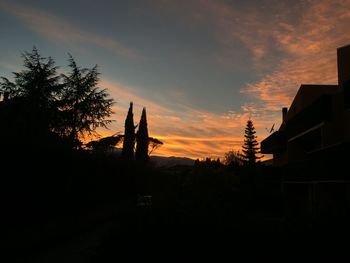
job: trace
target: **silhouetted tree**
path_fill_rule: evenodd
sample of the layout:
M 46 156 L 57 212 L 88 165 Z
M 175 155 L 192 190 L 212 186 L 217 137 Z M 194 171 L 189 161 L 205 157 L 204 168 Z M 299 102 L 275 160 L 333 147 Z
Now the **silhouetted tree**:
M 232 167 L 236 167 L 240 166 L 244 164 L 244 160 L 242 158 L 242 153 L 241 155 L 240 151 L 230 151 L 226 153 L 225 152 L 225 157 L 224 162 L 227 166 Z
M 107 153 L 112 151 L 117 144 L 121 141 L 123 136 L 121 135 L 115 134 L 115 135 L 104 137 L 98 140 L 91 141 L 85 145 L 86 148 L 93 151 L 93 152 L 100 153 Z
M 199 166 L 200 165 L 200 161 L 199 158 L 197 158 L 194 163 L 194 166 Z
M 25 69 L 19 72 L 14 72 L 15 82 L 13 83 L 2 76 L 2 82 L 0 83 L 1 91 L 3 94 L 7 93 L 9 99 L 21 97 L 33 103 L 36 107 L 40 107 L 47 109 L 52 103 L 60 92 L 62 87 L 59 83 L 60 78 L 57 74 L 57 67 L 54 61 L 51 57 L 45 58 L 40 55 L 36 47 L 33 47 L 32 52 L 24 52 L 22 56 L 24 60 L 23 65 Z
M 163 145 L 163 142 L 155 138 L 151 137 L 149 137 L 149 147 L 150 149 L 148 154 L 151 155 L 151 153 L 155 151 L 157 149 L 162 145 Z
M 135 135 L 135 129 L 133 117 L 133 104 L 134 103 L 130 102 L 130 106 L 128 112 L 125 122 L 125 126 L 123 146 L 122 151 L 122 156 L 124 160 L 131 161 L 134 159 L 134 155 Z
M 101 127 L 107 128 L 107 125 L 112 121 L 105 118 L 108 117 L 113 113 L 111 108 L 114 103 L 105 89 L 101 89 L 97 87 L 99 79 L 99 73 L 96 65 L 91 69 L 79 67 L 71 55 L 69 55 L 69 66 L 71 69 L 70 75 L 62 75 L 64 88 L 60 103 L 62 125 L 59 127 L 59 131 L 69 138 L 73 147 L 76 147 L 80 145 L 80 139 L 86 134 L 90 135 L 94 132 L 96 128 Z
M 58 142 L 69 141 L 71 146 L 76 147 L 80 144 L 79 138 L 86 134 L 90 134 L 94 132 L 97 127 L 105 127 L 111 121 L 104 119 L 112 114 L 111 107 L 113 103 L 107 92 L 96 87 L 99 79 L 98 76 L 97 66 L 91 69 L 87 69 L 78 67 L 71 55 L 69 60 L 71 69 L 71 73 L 67 76 L 65 75 L 57 76 L 57 68 L 54 61 L 51 57 L 47 58 L 42 57 L 34 46 L 32 52 L 25 52 L 22 54 L 25 69 L 17 73 L 14 73 L 14 83 L 5 78 L 1 78 L 0 85 L 0 94 L 4 99 L 9 101 L 6 112 L 6 117 L 9 121 L 9 127 L 26 130 L 21 133 L 25 134 L 25 138 L 20 138 L 24 141 L 30 142 L 34 145 L 48 145 L 48 140 L 57 144 Z
M 147 162 L 149 158 L 148 152 L 149 140 L 148 129 L 147 125 L 146 110 L 144 107 L 143 109 L 139 125 L 138 131 L 136 135 L 136 143 L 137 141 L 135 157 L 137 161 L 143 162 Z
M 17 105 L 13 111 L 16 115 L 12 118 L 17 118 L 19 123 L 25 123 L 26 131 L 26 139 L 22 138 L 24 140 L 29 140 L 36 143 L 40 140 L 44 141 L 52 129 L 57 128 L 57 123 L 54 117 L 58 111 L 56 103 L 62 91 L 62 86 L 60 83 L 60 76 L 57 75 L 57 67 L 54 61 L 51 57 L 46 58 L 41 56 L 36 48 L 37 47 L 33 47 L 32 52 L 24 52 L 22 56 L 24 60 L 23 65 L 25 69 L 19 72 L 14 72 L 14 83 L 5 78 L 1 78 L 0 87 L 0 92 L 6 100 L 10 100 Z
M 245 129 L 245 133 L 244 138 L 245 136 L 244 142 L 242 153 L 243 153 L 241 156 L 245 163 L 249 165 L 253 165 L 262 157 L 256 156 L 259 152 L 259 148 L 258 146 L 259 144 L 256 139 L 257 138 L 255 129 L 253 123 L 251 119 L 250 118 L 247 122 L 246 128 Z

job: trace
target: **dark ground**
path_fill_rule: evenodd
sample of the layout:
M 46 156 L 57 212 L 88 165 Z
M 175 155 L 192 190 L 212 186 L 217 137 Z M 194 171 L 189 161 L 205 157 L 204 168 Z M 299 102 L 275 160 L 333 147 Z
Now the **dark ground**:
M 43 155 L 39 154 L 22 155 L 20 164 L 14 163 L 11 154 L 4 158 L 4 165 L 12 167 L 12 172 L 2 172 L 2 231 L 5 237 L 4 254 L 18 262 L 114 262 L 125 256 L 131 261 L 147 256 L 151 258 L 159 256 L 164 252 L 169 260 L 192 259 L 181 256 L 189 253 L 200 256 L 213 252 L 217 249 L 232 256 L 231 252 L 253 258 L 258 255 L 253 252 L 261 249 L 266 255 L 270 255 L 271 250 L 290 251 L 290 244 L 308 247 L 321 241 L 324 246 L 331 240 L 336 241 L 348 236 L 348 218 L 343 214 L 334 214 L 330 217 L 318 217 L 303 210 L 303 205 L 306 201 L 302 197 L 292 210 L 290 200 L 281 189 L 281 179 L 278 172 L 270 168 L 262 167 L 252 169 L 240 168 L 231 169 L 221 165 L 205 164 L 195 167 L 177 167 L 163 169 L 124 163 L 113 157 L 105 157 L 82 153 L 69 156 L 54 154 Z M 137 206 L 137 198 L 141 195 L 152 195 L 152 206 Z

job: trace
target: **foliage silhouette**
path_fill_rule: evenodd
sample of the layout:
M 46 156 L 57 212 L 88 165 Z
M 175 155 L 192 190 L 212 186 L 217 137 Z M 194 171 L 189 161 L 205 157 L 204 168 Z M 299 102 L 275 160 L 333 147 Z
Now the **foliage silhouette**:
M 135 159 L 140 162 L 147 162 L 149 159 L 148 149 L 149 145 L 149 139 L 147 123 L 146 110 L 147 109 L 143 108 L 141 117 L 139 125 L 137 134 L 136 135 L 136 146 Z
M 63 87 L 59 83 L 60 78 L 57 74 L 58 67 L 55 66 L 55 62 L 51 57 L 45 58 L 40 55 L 36 47 L 33 47 L 32 52 L 25 52 L 22 54 L 24 70 L 14 73 L 15 82 L 14 83 L 3 77 L 2 76 L 1 89 L 2 93 L 8 92 L 9 96 L 9 99 L 21 97 L 36 104 L 37 107 L 41 107 L 43 109 L 47 109 L 56 99 Z
M 259 152 L 259 148 L 258 146 L 259 144 L 256 139 L 257 138 L 255 128 L 251 119 L 250 118 L 247 122 L 246 128 L 245 129 L 245 133 L 244 137 L 245 137 L 244 141 L 244 145 L 241 147 L 243 148 L 241 156 L 245 163 L 249 165 L 254 165 L 257 161 L 257 160 L 261 159 L 261 156 L 256 156 Z
M 21 127 L 26 128 L 27 140 L 37 143 L 45 139 L 50 132 L 57 127 L 56 117 L 58 113 L 57 101 L 62 91 L 63 86 L 60 83 L 60 78 L 57 74 L 57 67 L 54 61 L 51 57 L 46 58 L 41 56 L 35 46 L 31 52 L 24 52 L 22 55 L 24 62 L 24 69 L 19 72 L 14 72 L 14 83 L 3 77 L 0 86 L 2 94 L 6 95 L 6 99 L 12 101 L 8 104 L 17 104 L 16 108 L 12 112 L 14 115 L 10 117 L 22 123 L 26 123 Z
M 71 55 L 69 59 L 71 71 L 69 75 L 58 75 L 54 60 L 51 57 L 47 58 L 41 56 L 35 46 L 31 53 L 25 51 L 22 55 L 25 69 L 14 74 L 14 83 L 3 77 L 0 83 L 0 93 L 6 96 L 8 114 L 7 118 L 8 123 L 13 122 L 22 123 L 27 137 L 26 141 L 31 142 L 33 146 L 41 144 L 44 145 L 50 143 L 46 140 L 58 140 L 60 136 L 61 141 L 73 148 L 77 148 L 81 144 L 80 140 L 84 135 L 93 133 L 97 127 L 105 127 L 112 121 L 105 119 L 112 114 L 111 108 L 114 102 L 109 96 L 105 89 L 100 89 L 96 86 L 99 80 L 98 76 L 97 65 L 91 69 L 79 68 Z
M 149 149 L 150 147 L 148 155 L 150 155 L 157 149 L 162 145 L 164 144 L 164 143 L 156 138 L 150 137 L 148 138 L 149 142 Z
M 225 156 L 224 163 L 228 166 L 232 168 L 238 167 L 243 165 L 244 163 L 244 161 L 242 157 L 242 153 L 239 151 L 232 151 L 234 150 L 227 152 L 226 151 Z
M 109 137 L 104 137 L 98 140 L 91 141 L 85 145 L 86 148 L 96 153 L 105 153 L 112 152 L 115 146 L 122 141 L 124 136 L 122 135 L 120 135 L 116 134 L 118 135 L 107 136 Z
M 126 161 L 130 161 L 134 160 L 134 156 L 135 136 L 135 129 L 133 117 L 133 102 L 130 102 L 130 104 L 129 108 L 125 122 L 124 128 L 124 138 L 122 152 L 122 156 Z
M 69 138 L 74 149 L 80 145 L 80 138 L 83 138 L 86 133 L 90 135 L 99 127 L 107 128 L 107 125 L 111 123 L 111 120 L 105 119 L 113 113 L 111 108 L 114 102 L 109 96 L 106 89 L 101 89 L 97 87 L 99 73 L 97 70 L 97 65 L 90 69 L 84 68 L 80 68 L 76 63 L 73 57 L 69 54 L 69 66 L 71 69 L 70 75 L 62 75 L 63 79 L 63 87 L 60 103 L 62 125 L 58 129 L 60 133 Z

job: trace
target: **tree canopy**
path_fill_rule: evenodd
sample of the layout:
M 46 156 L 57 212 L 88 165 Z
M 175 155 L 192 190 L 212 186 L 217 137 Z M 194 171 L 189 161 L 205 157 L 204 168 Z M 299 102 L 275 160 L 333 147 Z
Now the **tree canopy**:
M 67 75 L 62 74 L 63 82 L 63 88 L 61 98 L 61 103 L 60 108 L 62 116 L 62 124 L 60 132 L 69 137 L 74 146 L 79 142 L 79 138 L 84 137 L 85 134 L 91 134 L 99 127 L 103 127 L 107 128 L 107 124 L 111 123 L 111 120 L 107 119 L 112 113 L 111 107 L 114 102 L 109 96 L 106 89 L 101 89 L 97 87 L 99 79 L 99 73 L 97 69 L 97 65 L 90 69 L 86 68 L 82 68 L 77 65 L 73 57 L 69 54 L 69 67 L 71 68 L 71 72 Z
M 24 61 L 23 65 L 24 69 L 18 72 L 14 72 L 14 80 L 13 82 L 6 78 L 2 77 L 0 83 L 0 92 L 7 103 L 3 105 L 6 109 L 3 117 L 1 120 L 4 125 L 11 126 L 11 123 L 17 123 L 5 134 L 10 137 L 12 132 L 16 135 L 15 131 L 10 131 L 21 127 L 25 130 L 21 133 L 27 137 L 22 140 L 30 141 L 36 144 L 40 143 L 44 144 L 45 137 L 53 135 L 62 139 L 66 142 L 70 140 L 70 146 L 75 148 L 80 144 L 80 140 L 85 133 L 90 134 L 94 132 L 98 127 L 105 127 L 112 121 L 107 119 L 112 113 L 111 108 L 114 102 L 109 96 L 106 90 L 97 87 L 99 79 L 99 73 L 96 65 L 91 69 L 83 68 L 79 67 L 71 55 L 69 55 L 69 65 L 71 72 L 67 75 L 57 73 L 57 67 L 54 60 L 50 57 L 46 58 L 41 56 L 38 50 L 34 47 L 31 52 L 24 52 L 22 55 Z

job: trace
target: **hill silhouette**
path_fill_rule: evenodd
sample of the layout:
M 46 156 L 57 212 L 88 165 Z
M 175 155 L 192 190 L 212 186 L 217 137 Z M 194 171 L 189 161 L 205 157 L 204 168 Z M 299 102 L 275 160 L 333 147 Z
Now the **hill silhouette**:
M 178 157 L 172 156 L 168 157 L 158 156 L 151 156 L 150 160 L 155 163 L 156 166 L 159 167 L 163 167 L 182 166 L 193 166 L 195 162 L 193 159 L 185 157 Z

